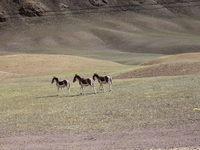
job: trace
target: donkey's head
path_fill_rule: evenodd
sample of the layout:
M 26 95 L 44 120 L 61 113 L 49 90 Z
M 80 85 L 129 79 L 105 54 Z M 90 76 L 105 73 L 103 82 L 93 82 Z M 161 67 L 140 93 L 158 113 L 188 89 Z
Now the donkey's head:
M 58 78 L 53 76 L 53 78 L 51 82 L 53 85 L 54 81 L 54 80 L 58 81 Z
M 99 75 L 95 73 L 93 76 L 93 77 L 94 82 L 96 77 L 97 79 L 99 76 Z
M 73 81 L 74 82 L 76 82 L 76 79 L 80 77 L 76 74 L 75 75 Z

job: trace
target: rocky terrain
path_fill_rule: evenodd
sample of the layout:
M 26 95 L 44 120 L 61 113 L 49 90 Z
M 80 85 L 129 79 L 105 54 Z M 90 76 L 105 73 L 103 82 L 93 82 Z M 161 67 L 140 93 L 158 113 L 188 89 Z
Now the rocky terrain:
M 15 22 L 21 20 L 26 18 L 24 17 L 34 17 L 48 15 L 55 17 L 59 14 L 66 15 L 72 13 L 72 14 L 83 13 L 107 12 L 130 11 L 147 14 L 152 16 L 167 17 L 183 16 L 185 17 L 200 18 L 200 2 L 196 0 L 123 0 L 125 1 L 117 0 L 86 0 L 82 1 L 74 0 L 5 0 L 7 1 L 0 0 L 0 22 L 8 22 L 10 21 Z

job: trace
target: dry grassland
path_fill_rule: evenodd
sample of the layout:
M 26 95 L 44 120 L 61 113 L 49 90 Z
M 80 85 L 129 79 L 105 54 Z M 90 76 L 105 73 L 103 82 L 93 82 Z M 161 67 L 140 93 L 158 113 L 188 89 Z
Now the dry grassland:
M 200 53 L 183 53 L 185 54 L 180 54 L 168 56 L 161 57 L 154 59 L 148 61 L 141 64 L 141 68 L 125 73 L 121 74 L 115 78 L 118 79 L 135 78 L 148 77 L 167 76 L 171 76 L 190 75 L 199 75 L 200 73 Z
M 102 60 L 93 59 L 75 56 L 61 55 L 33 55 L 23 54 L 21 55 L 12 55 L 0 56 L 0 64 L 1 62 L 0 71 L 0 79 L 2 80 L 6 78 L 14 76 L 18 77 L 21 76 L 33 75 L 52 74 L 59 74 L 65 72 L 69 75 L 73 75 L 77 72 L 83 72 L 98 71 L 104 68 L 108 69 L 110 68 L 111 69 L 116 67 L 120 67 L 124 66 L 113 62 Z
M 9 149 L 66 149 L 118 149 L 175 149 L 199 149 L 198 141 L 199 139 L 199 110 L 192 110 L 199 107 L 199 72 L 193 72 L 195 68 L 199 66 L 199 53 L 191 53 L 187 54 L 175 55 L 157 58 L 138 66 L 127 66 L 107 61 L 91 59 L 76 56 L 52 55 L 19 55 L 1 56 L 1 73 L 2 79 L 0 91 L 1 115 L 1 145 L 4 150 Z M 79 90 L 80 86 L 76 83 L 71 85 L 71 96 L 65 96 L 60 92 L 60 96 L 56 96 L 56 88 L 50 82 L 52 76 L 56 74 L 60 77 L 69 76 L 72 81 L 73 74 L 77 72 L 84 76 L 92 75 L 95 72 L 103 74 L 110 74 L 114 77 L 119 78 L 113 80 L 113 91 L 109 92 L 94 94 L 89 94 L 89 90 L 85 90 L 88 94 L 84 95 L 79 95 Z M 179 76 L 175 77 L 176 70 L 180 68 L 180 62 L 185 67 L 187 74 L 179 74 Z M 149 69 L 152 78 L 143 78 L 147 71 L 144 69 Z M 133 77 L 138 70 L 142 75 L 137 79 Z M 156 72 L 164 72 L 162 77 L 155 77 Z M 168 65 L 168 69 L 160 67 L 163 65 Z M 166 73 L 172 77 L 165 77 Z M 97 90 L 99 85 L 95 83 Z M 156 70 L 151 69 L 156 66 Z M 196 67 L 193 63 L 197 63 Z
M 200 119 L 199 107 L 200 87 L 200 53 L 189 53 L 193 52 L 199 52 L 200 42 L 200 21 L 189 18 L 162 18 L 152 17 L 128 11 L 118 13 L 108 13 L 68 16 L 64 18 L 58 15 L 58 19 L 45 17 L 32 18 L 28 17 L 24 20 L 20 20 L 19 24 L 23 21 L 27 25 L 23 26 L 17 24 L 14 29 L 1 27 L 0 46 L 0 149 L 67 149 L 71 150 L 90 149 L 106 150 L 115 149 L 165 149 L 182 150 L 199 149 L 200 133 L 199 123 Z M 73 76 L 76 73 L 84 77 L 91 77 L 95 72 L 104 75 L 111 75 L 113 79 L 113 91 L 109 93 L 107 85 L 105 93 L 90 94 L 90 88 L 86 88 L 86 95 L 79 95 L 80 87 L 78 83 L 72 83 Z M 61 79 L 67 78 L 71 81 L 71 95 L 64 96 L 62 92 L 57 96 L 57 88 L 50 83 L 53 75 Z M 96 81 L 95 86 L 98 91 L 99 85 Z

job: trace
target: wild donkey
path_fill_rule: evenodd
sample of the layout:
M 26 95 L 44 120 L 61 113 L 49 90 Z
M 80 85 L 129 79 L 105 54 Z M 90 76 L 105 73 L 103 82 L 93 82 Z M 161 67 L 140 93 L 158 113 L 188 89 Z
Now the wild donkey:
M 90 78 L 85 79 L 80 77 L 79 75 L 75 74 L 73 81 L 73 82 L 77 82 L 75 81 L 78 80 L 81 87 L 80 92 L 80 94 L 84 94 L 84 88 L 82 87 L 87 86 L 91 86 L 95 94 L 96 94 L 96 91 L 94 87 L 94 82 L 93 84 L 94 81 Z
M 109 93 L 111 91 L 112 83 L 112 77 L 108 76 L 99 76 L 99 75 L 95 73 L 93 76 L 93 80 L 97 79 L 100 85 L 99 89 L 102 90 L 103 90 L 104 93 L 104 89 L 103 84 L 109 84 Z
M 52 83 L 53 84 L 55 80 L 58 91 L 57 89 L 57 95 L 59 95 L 59 89 L 61 88 L 65 96 L 65 91 L 64 93 L 63 89 L 65 86 L 68 90 L 68 94 L 70 95 L 70 82 L 67 80 L 59 81 L 57 77 L 53 77 L 51 84 Z

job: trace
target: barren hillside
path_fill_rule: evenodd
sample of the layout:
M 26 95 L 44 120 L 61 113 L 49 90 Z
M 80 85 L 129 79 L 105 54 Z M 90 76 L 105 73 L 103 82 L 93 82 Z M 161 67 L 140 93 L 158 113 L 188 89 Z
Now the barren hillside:
M 195 0 L 126 0 L 122 1 L 118 0 L 86 0 L 82 1 L 74 0 L 9 0 L 5 1 L 1 0 L 0 3 L 0 55 L 17 54 L 26 53 L 75 55 L 93 58 L 108 60 L 126 64 L 138 64 L 150 59 L 163 55 L 175 54 L 193 52 L 199 52 L 200 48 L 200 38 L 199 34 L 200 26 L 200 2 Z
M 200 16 L 199 6 L 200 2 L 196 0 L 123 0 L 125 1 L 117 0 L 86 0 L 82 1 L 74 0 L 9 0 L 5 1 L 0 1 L 1 9 L 0 7 L 1 12 L 0 17 L 1 17 L 0 21 L 3 22 L 16 17 L 19 19 L 25 16 L 31 17 L 35 16 L 52 15 L 61 14 L 65 15 L 70 13 L 88 13 L 101 12 L 124 11 L 131 11 L 148 14 L 148 15 L 165 17 L 180 16 L 186 15 L 194 18 Z
M 184 54 L 180 54 L 162 57 L 157 58 L 143 63 L 140 65 L 144 65 L 145 67 L 137 69 L 134 70 L 120 75 L 115 78 L 121 79 L 132 78 L 152 77 L 163 76 L 171 76 L 190 75 L 200 75 L 200 53 L 186 53 Z

